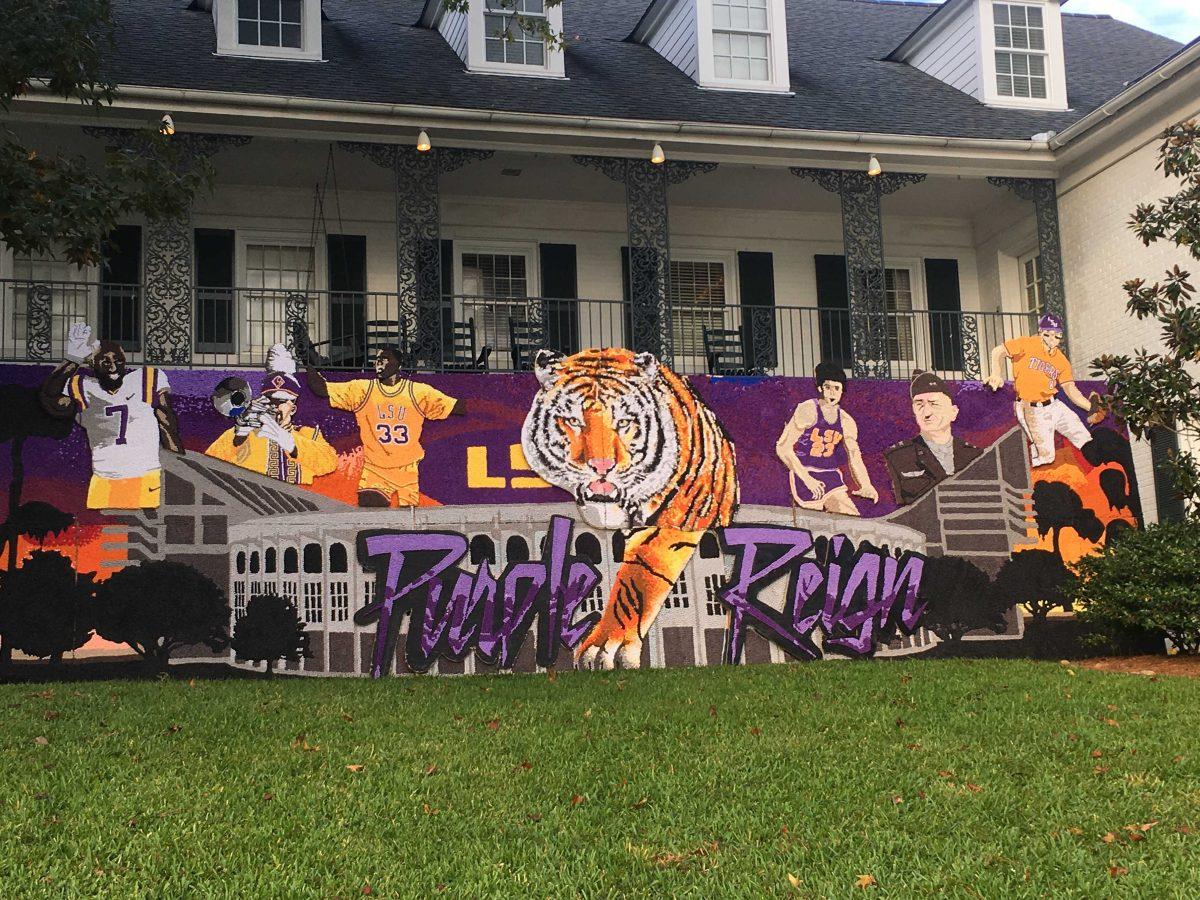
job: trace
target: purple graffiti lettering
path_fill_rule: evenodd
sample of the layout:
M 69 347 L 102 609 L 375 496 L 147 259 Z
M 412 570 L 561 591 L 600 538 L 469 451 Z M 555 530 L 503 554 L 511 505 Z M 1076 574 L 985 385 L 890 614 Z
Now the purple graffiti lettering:
M 554 665 L 560 646 L 572 650 L 595 624 L 598 613 L 574 622 L 575 611 L 600 579 L 599 572 L 589 563 L 569 555 L 573 522 L 553 516 L 544 549 L 544 560 L 510 564 L 496 580 L 485 560 L 473 574 L 456 567 L 468 550 L 467 538 L 455 533 L 383 531 L 359 534 L 359 563 L 376 572 L 378 600 L 358 610 L 353 619 L 361 625 L 377 622 L 372 677 L 384 675 L 395 654 L 402 619 L 407 613 L 409 625 L 403 652 L 407 665 L 415 671 L 425 671 L 439 658 L 460 661 L 473 651 L 486 663 L 511 668 L 533 624 L 537 621 L 536 658 L 540 666 Z
M 732 611 L 724 658 L 729 664 L 741 661 L 747 627 L 754 629 L 794 657 L 815 659 L 823 656 L 813 637 L 818 627 L 823 631 L 825 647 L 856 655 L 870 655 L 897 632 L 908 635 L 915 631 L 924 608 L 916 603 L 925 557 L 908 551 L 897 557 L 866 542 L 856 546 L 844 535 L 814 540 L 808 530 L 765 526 L 726 528 L 719 533 L 724 551 L 734 556 L 733 576 L 728 586 L 717 596 Z M 786 576 L 788 580 L 782 608 L 761 599 L 762 592 Z

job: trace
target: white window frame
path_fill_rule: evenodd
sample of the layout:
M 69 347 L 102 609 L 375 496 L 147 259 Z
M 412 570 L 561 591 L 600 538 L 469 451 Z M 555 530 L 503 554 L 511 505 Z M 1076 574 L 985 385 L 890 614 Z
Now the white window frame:
M 712 0 L 696 0 L 696 30 L 698 73 L 697 83 L 703 88 L 723 90 L 767 92 L 791 94 L 786 27 L 786 10 L 784 0 L 768 0 L 767 7 L 768 67 L 770 76 L 765 80 L 748 80 L 717 77 L 715 71 L 714 48 L 714 30 L 730 31 L 724 28 L 715 29 Z M 747 31 L 742 29 L 731 29 L 735 33 L 765 33 Z
M 302 0 L 303 6 L 301 28 L 301 47 L 297 48 L 245 45 L 238 43 L 238 0 L 213 0 L 212 13 L 217 41 L 216 55 L 317 62 L 322 61 L 322 25 L 320 0 Z
M 565 58 L 561 47 L 546 46 L 544 63 L 540 66 L 521 63 L 488 61 L 486 51 L 486 19 L 488 0 L 470 0 L 468 15 L 468 33 L 467 50 L 468 70 L 475 73 L 524 77 L 565 78 Z M 545 15 L 551 31 L 556 34 L 563 34 L 563 12 L 562 3 L 545 9 Z
M 885 261 L 885 303 L 886 301 L 886 271 L 903 271 L 908 273 L 909 289 L 911 296 L 911 307 L 906 310 L 893 310 L 897 312 L 908 312 L 917 313 L 908 321 L 912 324 L 906 336 L 901 326 L 904 320 L 898 317 L 894 320 L 896 324 L 896 340 L 898 352 L 896 359 L 890 356 L 891 333 L 888 334 L 889 348 L 888 359 L 893 362 L 915 362 L 918 355 L 918 346 L 917 335 L 923 321 L 927 306 L 924 287 L 923 270 L 923 266 L 920 260 L 901 259 Z M 908 356 L 904 355 L 904 350 L 908 350 Z M 889 313 L 894 311 L 888 308 Z
M 1018 280 L 1020 288 L 1021 311 L 1032 315 L 1039 316 L 1044 313 L 1045 307 L 1044 274 L 1041 264 L 1039 249 L 1034 250 L 1018 258 Z M 1026 273 L 1026 268 L 1032 262 L 1035 267 L 1037 297 L 1038 303 L 1036 308 L 1030 308 L 1028 292 L 1030 284 L 1027 280 Z
M 1063 45 L 1061 15 L 1058 2 L 1051 0 L 983 0 L 980 5 L 978 36 L 978 49 L 983 88 L 983 100 L 988 106 L 1064 110 L 1068 108 L 1066 90 L 1065 61 Z M 1005 52 L 1041 54 L 1045 61 L 1047 90 L 1047 98 L 1004 97 L 999 91 L 996 55 L 997 51 Z M 996 3 L 1011 6 L 1038 7 L 1042 12 L 1045 49 L 1040 52 L 996 47 Z
M 296 231 L 276 231 L 238 228 L 235 232 L 235 257 L 234 261 L 235 283 L 235 348 L 232 352 L 212 355 L 223 357 L 227 360 L 259 365 L 264 361 L 266 348 L 254 342 L 257 338 L 248 318 L 247 304 L 255 291 L 268 292 L 279 299 L 271 301 L 281 303 L 284 289 L 254 288 L 248 285 L 249 245 L 303 247 L 309 245 L 313 235 Z M 307 289 L 297 288 L 298 292 L 307 294 L 312 302 L 310 337 L 315 341 L 323 340 L 326 323 L 322 321 L 320 293 L 326 277 L 325 242 L 317 240 L 312 248 L 313 258 L 312 282 Z M 275 341 L 267 341 L 267 347 Z
M 737 280 L 736 252 L 730 251 L 696 250 L 684 248 L 676 250 L 672 249 L 670 263 L 719 263 L 723 266 L 725 283 L 724 312 L 721 328 L 739 328 L 742 323 L 739 286 Z M 699 354 L 684 354 L 679 350 L 675 350 L 675 362 L 686 370 L 687 365 L 704 365 L 702 336 L 698 336 L 700 350 Z M 692 361 L 683 364 L 680 359 Z
M 524 257 L 526 272 L 526 297 L 540 297 L 538 246 L 537 242 L 519 242 L 454 240 L 454 252 L 453 282 L 455 286 L 454 311 L 455 320 L 466 322 L 474 313 L 464 305 L 463 297 L 466 293 L 463 281 L 463 256 L 472 254 L 520 256 Z M 511 348 L 507 342 L 507 334 L 503 334 L 503 343 L 493 345 L 492 352 L 501 367 L 505 366 Z M 476 326 L 476 348 L 478 353 L 487 342 L 477 321 Z M 471 297 L 482 297 L 486 295 L 472 293 Z M 501 303 L 506 298 L 497 298 Z

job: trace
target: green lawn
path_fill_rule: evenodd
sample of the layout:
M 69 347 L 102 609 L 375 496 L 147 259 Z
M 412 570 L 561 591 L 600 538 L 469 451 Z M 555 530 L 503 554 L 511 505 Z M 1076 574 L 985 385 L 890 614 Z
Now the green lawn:
M 0 686 L 0 880 L 5 896 L 342 897 L 372 896 L 732 896 L 1195 897 L 1200 878 L 1200 681 L 1108 675 L 1043 662 L 910 661 L 712 669 L 437 679 L 122 682 Z M 874 887 L 855 887 L 861 875 L 873 876 Z

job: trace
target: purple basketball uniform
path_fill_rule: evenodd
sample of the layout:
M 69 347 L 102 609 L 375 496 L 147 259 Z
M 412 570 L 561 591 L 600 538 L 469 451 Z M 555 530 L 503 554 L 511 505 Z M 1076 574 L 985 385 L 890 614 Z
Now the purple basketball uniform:
M 847 487 L 842 470 L 848 463 L 849 457 L 846 449 L 843 428 L 843 412 L 839 407 L 834 423 L 829 423 L 816 400 L 805 401 L 816 406 L 816 422 L 803 431 L 794 448 L 797 457 L 804 465 L 812 477 L 825 486 L 825 494 Z

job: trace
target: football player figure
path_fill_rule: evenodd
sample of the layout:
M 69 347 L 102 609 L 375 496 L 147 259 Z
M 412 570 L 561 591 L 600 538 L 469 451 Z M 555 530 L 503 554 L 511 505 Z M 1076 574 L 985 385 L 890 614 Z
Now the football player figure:
M 1055 460 L 1055 433 L 1061 434 L 1080 450 L 1093 440 L 1088 428 L 1057 396 L 1059 388 L 1079 408 L 1089 413 L 1089 422 L 1094 424 L 1104 419 L 1098 396 L 1084 397 L 1075 384 L 1071 364 L 1060 348 L 1063 338 L 1063 323 L 1055 314 L 1045 314 L 1039 320 L 1038 335 L 1012 339 L 994 348 L 991 355 L 991 375 L 985 382 L 994 392 L 1005 384 L 1005 359 L 1012 361 L 1015 395 L 1014 412 L 1029 441 L 1033 467 L 1048 465 Z
M 846 383 L 845 373 L 840 367 L 823 361 L 816 366 L 815 377 L 818 397 L 799 403 L 776 444 L 776 453 L 789 471 L 789 483 L 794 503 L 803 508 L 856 516 L 860 515 L 843 474 L 846 465 L 858 486 L 853 495 L 878 503 L 878 493 L 872 484 L 861 454 L 856 423 L 840 406 Z
M 170 405 L 168 380 L 165 373 L 155 367 L 129 368 L 122 347 L 112 341 L 93 341 L 90 326 L 75 322 L 69 329 L 64 362 L 54 369 L 41 386 L 40 397 L 43 408 L 52 416 L 64 418 L 74 416 L 85 431 L 91 448 L 92 472 L 87 498 L 88 509 L 136 509 L 159 508 L 161 499 L 161 477 L 160 446 L 180 455 L 184 452 L 179 435 L 178 420 Z M 85 375 L 80 368 L 89 363 L 94 375 Z
M 402 356 L 397 347 L 386 347 L 379 350 L 374 360 L 375 378 L 328 383 L 311 363 L 306 368 L 308 386 L 314 394 L 328 399 L 331 407 L 355 413 L 364 455 L 358 490 L 359 507 L 417 506 L 419 499 L 418 467 L 425 454 L 421 441 L 425 420 L 440 420 L 452 415 L 465 415 L 464 404 L 426 384 L 414 381 L 402 372 Z
M 299 383 L 295 377 L 296 363 L 290 351 L 283 344 L 275 344 L 268 352 L 266 376 L 257 406 L 267 407 L 261 414 L 243 413 L 234 424 L 212 443 L 205 452 L 208 456 L 226 461 L 274 479 L 295 485 L 312 485 L 314 478 L 334 471 L 338 466 L 337 454 L 316 426 L 298 426 L 294 420 L 299 394 Z

